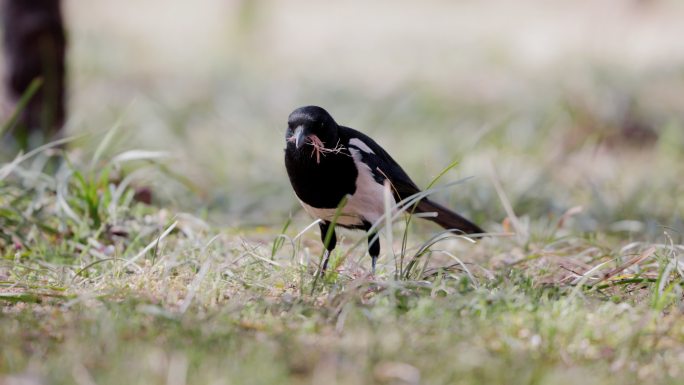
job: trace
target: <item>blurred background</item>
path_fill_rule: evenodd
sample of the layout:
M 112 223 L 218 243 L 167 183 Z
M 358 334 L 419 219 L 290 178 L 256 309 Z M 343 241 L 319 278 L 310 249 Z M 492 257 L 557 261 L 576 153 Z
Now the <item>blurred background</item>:
M 659 236 L 667 225 L 681 239 L 684 214 L 684 91 L 684 3 L 679 1 L 460 1 L 353 0 L 336 2 L 255 0 L 158 0 L 84 1 L 66 0 L 62 4 L 68 36 L 68 113 L 65 125 L 66 135 L 88 134 L 73 144 L 72 159 L 91 154 L 110 128 L 120 125 L 111 154 L 130 149 L 168 151 L 165 174 L 152 167 L 139 183 L 151 187 L 155 201 L 203 216 L 220 225 L 280 225 L 292 213 L 302 218 L 282 165 L 286 116 L 296 107 L 313 103 L 327 108 L 340 124 L 354 127 L 372 136 L 402 164 L 419 185 L 425 186 L 454 160 L 460 164 L 443 178 L 443 182 L 475 177 L 441 194 L 439 198 L 496 232 L 506 215 L 495 187 L 496 182 L 524 223 L 541 231 L 574 207 L 583 207 L 571 224 L 576 231 L 606 231 L 638 238 Z

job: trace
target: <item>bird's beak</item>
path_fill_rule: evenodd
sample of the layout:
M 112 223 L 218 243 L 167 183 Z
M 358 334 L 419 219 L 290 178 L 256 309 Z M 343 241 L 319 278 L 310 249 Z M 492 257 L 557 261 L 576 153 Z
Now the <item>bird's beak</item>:
M 306 136 L 304 132 L 304 127 L 302 126 L 298 126 L 300 127 L 297 127 L 293 135 L 295 139 L 295 145 L 297 149 L 299 149 L 305 144 L 306 140 Z

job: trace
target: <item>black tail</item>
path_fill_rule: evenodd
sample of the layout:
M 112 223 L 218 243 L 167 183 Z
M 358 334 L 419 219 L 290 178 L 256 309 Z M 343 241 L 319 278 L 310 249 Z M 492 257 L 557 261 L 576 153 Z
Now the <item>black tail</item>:
M 447 208 L 427 199 L 422 199 L 416 206 L 414 213 L 436 213 L 436 217 L 425 217 L 423 218 L 434 222 L 448 230 L 459 230 L 467 234 L 471 234 L 486 233 L 480 227 Z

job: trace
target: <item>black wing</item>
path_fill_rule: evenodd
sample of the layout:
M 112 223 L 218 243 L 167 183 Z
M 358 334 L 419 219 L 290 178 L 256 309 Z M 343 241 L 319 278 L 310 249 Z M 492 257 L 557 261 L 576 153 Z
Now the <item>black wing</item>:
M 368 165 L 376 182 L 383 185 L 385 180 L 389 180 L 392 186 L 394 198 L 398 202 L 420 192 L 417 186 L 393 158 L 378 144 L 372 139 L 363 133 L 347 127 L 340 127 L 339 131 L 341 139 L 351 147 L 357 149 L 362 158 L 362 161 Z M 436 216 L 424 218 L 436 223 L 446 229 L 459 231 L 470 234 L 481 234 L 485 231 L 457 213 L 427 198 L 422 198 L 411 211 L 417 213 L 434 213 Z M 353 139 L 358 139 L 374 153 L 369 153 L 359 146 L 354 146 Z
M 351 147 L 356 147 L 359 151 L 363 162 L 369 166 L 374 178 L 378 183 L 383 184 L 386 179 L 390 181 L 393 191 L 394 197 L 397 202 L 417 193 L 421 191 L 418 187 L 396 161 L 378 144 L 373 139 L 362 133 L 351 128 L 340 126 L 339 130 L 340 138 Z M 351 139 L 358 139 L 374 152 L 369 153 L 351 143 Z

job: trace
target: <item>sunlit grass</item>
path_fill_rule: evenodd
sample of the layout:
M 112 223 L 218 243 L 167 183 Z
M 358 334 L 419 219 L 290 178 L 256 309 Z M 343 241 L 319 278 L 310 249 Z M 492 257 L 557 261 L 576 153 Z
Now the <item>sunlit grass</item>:
M 2 302 L 3 374 L 60 383 L 91 380 L 97 383 L 222 383 L 228 380 L 250 383 L 337 381 L 341 383 L 378 382 L 476 383 L 505 381 L 574 383 L 569 374 L 585 372 L 597 384 L 652 382 L 665 384 L 680 376 L 682 325 L 678 316 L 682 295 L 681 255 L 684 247 L 673 240 L 679 235 L 669 229 L 653 241 L 622 238 L 619 234 L 577 233 L 572 227 L 579 208 L 550 219 L 521 218 L 526 237 L 489 237 L 475 244 L 442 237 L 433 227 L 400 220 L 395 224 L 393 252 L 384 251 L 375 277 L 369 276 L 369 261 L 361 234 L 349 233 L 339 245 L 325 280 L 317 280 L 318 255 L 322 247 L 315 231 L 302 232 L 307 222 L 298 215 L 281 226 L 220 228 L 192 215 L 139 203 L 134 188 L 147 180 L 135 178 L 148 160 L 158 158 L 158 153 L 125 151 L 104 157 L 107 136 L 93 157 L 69 162 L 71 151 L 40 150 L 33 157 L 5 164 L 2 187 Z M 489 224 L 493 232 L 517 230 L 507 223 Z M 405 258 L 406 268 L 397 272 L 398 258 Z M 121 162 L 132 162 L 133 167 L 123 168 Z

